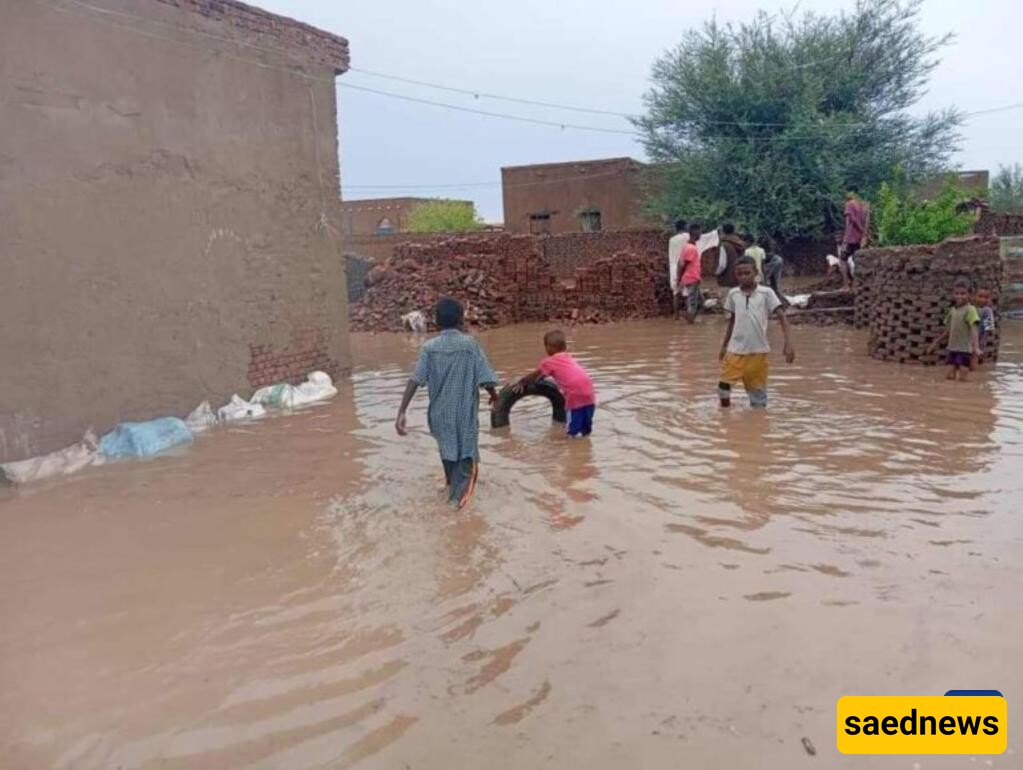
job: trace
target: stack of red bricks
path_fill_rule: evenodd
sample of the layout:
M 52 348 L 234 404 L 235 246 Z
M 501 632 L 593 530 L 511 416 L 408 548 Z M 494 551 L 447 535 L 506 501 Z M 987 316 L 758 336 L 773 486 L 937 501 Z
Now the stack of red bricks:
M 350 307 L 351 329 L 358 331 L 401 331 L 403 315 L 416 311 L 423 312 L 432 328 L 431 311 L 439 296 L 453 296 L 465 304 L 467 325 L 477 328 L 490 328 L 518 322 L 564 321 L 586 323 L 670 314 L 671 298 L 667 278 L 667 262 L 661 254 L 621 252 L 601 259 L 578 271 L 575 289 L 567 289 L 552 272 L 534 237 L 524 236 L 453 238 L 444 242 L 400 245 L 392 258 L 369 274 L 365 296 Z
M 250 345 L 250 360 L 248 372 L 249 383 L 254 389 L 282 382 L 297 384 L 305 380 L 308 373 L 317 370 L 326 372 L 333 377 L 337 376 L 337 365 L 330 357 L 327 347 L 327 335 L 324 329 L 304 328 L 295 331 L 289 344 L 285 346 L 277 346 L 270 344 Z
M 591 265 L 577 270 L 574 290 L 570 291 L 569 304 L 576 304 L 576 318 L 588 311 L 597 311 L 609 320 L 648 317 L 669 314 L 673 308 L 667 273 L 667 262 L 661 254 L 619 252 L 612 256 L 599 259 Z
M 433 320 L 430 312 L 440 296 L 453 296 L 465 304 L 467 325 L 479 328 L 490 328 L 520 321 L 543 321 L 555 316 L 564 303 L 564 290 L 550 271 L 533 238 L 513 236 L 454 238 L 438 243 L 400 245 L 390 260 L 369 275 L 365 297 L 352 306 L 350 317 L 353 330 L 372 331 L 402 330 L 402 315 L 417 311 L 423 312 L 432 328 Z
M 948 240 L 941 244 L 864 250 L 856 255 L 855 323 L 870 330 L 868 353 L 875 358 L 904 362 L 937 363 L 940 354 L 928 354 L 929 345 L 944 331 L 944 317 L 952 302 L 953 287 L 958 280 L 965 279 L 974 291 L 981 288 L 989 289 L 996 299 L 1002 292 L 1003 268 L 997 238 L 975 236 Z M 1000 340 L 997 331 L 987 339 L 986 357 L 996 358 Z

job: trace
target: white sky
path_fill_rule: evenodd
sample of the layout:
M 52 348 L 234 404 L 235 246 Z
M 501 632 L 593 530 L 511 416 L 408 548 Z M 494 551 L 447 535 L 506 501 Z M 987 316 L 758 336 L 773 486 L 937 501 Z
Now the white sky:
M 403 77 L 517 97 L 626 112 L 639 112 L 653 59 L 680 40 L 684 32 L 715 14 L 722 21 L 745 21 L 759 8 L 774 11 L 792 7 L 793 3 L 774 0 L 724 0 L 703 6 L 671 0 L 521 0 L 512 4 L 504 0 L 393 0 L 389 2 L 338 2 L 334 0 L 248 0 L 261 7 L 345 36 L 350 41 L 353 66 Z M 643 160 L 642 147 L 628 136 L 529 125 L 406 102 L 342 88 L 345 82 L 442 102 L 542 119 L 629 129 L 624 119 L 558 111 L 453 94 L 352 73 L 339 77 L 342 195 L 347 199 L 409 194 L 472 198 L 487 221 L 501 221 L 500 166 L 628 155 Z M 923 0 L 922 23 L 928 33 L 956 32 L 958 38 L 947 48 L 919 110 L 955 105 L 968 112 L 1023 101 L 1023 71 L 1018 30 L 1023 28 L 1023 0 Z M 965 127 L 963 149 L 956 160 L 960 167 L 995 170 L 998 164 L 1023 160 L 1022 109 L 975 118 Z M 492 182 L 490 187 L 369 189 L 367 185 L 433 185 Z M 824 11 L 852 7 L 852 1 L 803 0 L 800 8 Z

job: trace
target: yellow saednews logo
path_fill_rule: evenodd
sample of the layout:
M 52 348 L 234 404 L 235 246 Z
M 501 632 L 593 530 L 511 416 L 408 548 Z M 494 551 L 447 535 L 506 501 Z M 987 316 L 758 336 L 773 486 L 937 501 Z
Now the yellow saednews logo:
M 1001 696 L 844 696 L 837 701 L 837 749 L 844 754 L 1001 754 L 1007 749 L 1007 701 Z

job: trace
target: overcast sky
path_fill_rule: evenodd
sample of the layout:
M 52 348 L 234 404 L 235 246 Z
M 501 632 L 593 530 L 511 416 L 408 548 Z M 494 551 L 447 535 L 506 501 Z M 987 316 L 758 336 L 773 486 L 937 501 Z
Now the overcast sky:
M 248 0 L 268 10 L 296 18 L 349 39 L 353 67 L 435 83 L 543 101 L 627 112 L 639 111 L 653 60 L 714 13 L 722 21 L 744 21 L 760 8 L 771 11 L 793 7 L 793 3 L 770 0 L 724 0 L 704 5 L 668 0 L 520 0 L 514 3 L 489 0 L 402 0 L 340 3 L 335 0 Z M 339 77 L 342 193 L 344 199 L 412 195 L 472 198 L 487 221 L 501 221 L 500 166 L 618 156 L 644 157 L 642 147 L 630 136 L 530 125 L 407 102 L 344 88 L 345 82 L 426 99 L 541 119 L 629 129 L 621 118 L 558 111 L 455 94 L 384 80 L 354 71 Z M 922 23 L 928 33 L 956 32 L 958 38 L 947 48 L 919 110 L 955 105 L 969 112 L 1023 101 L 1023 71 L 1018 30 L 1023 28 L 1023 0 L 923 0 Z M 963 168 L 995 169 L 999 163 L 1023 161 L 1023 109 L 973 119 L 966 127 L 964 147 L 956 161 Z M 799 7 L 821 11 L 852 7 L 852 1 L 804 0 Z M 468 183 L 492 183 L 484 187 L 429 187 Z

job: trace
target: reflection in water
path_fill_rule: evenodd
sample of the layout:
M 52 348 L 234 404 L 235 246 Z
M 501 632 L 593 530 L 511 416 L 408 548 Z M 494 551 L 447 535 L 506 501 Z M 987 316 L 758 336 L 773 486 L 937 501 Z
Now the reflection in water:
M 937 370 L 867 360 L 862 335 L 845 329 L 797 328 L 798 364 L 773 363 L 770 409 L 755 413 L 742 402 L 723 414 L 715 402 L 720 325 L 710 320 L 692 327 L 660 320 L 571 330 L 570 348 L 594 377 L 600 402 L 591 440 L 568 440 L 541 398 L 518 403 L 509 429 L 482 432 L 482 480 L 473 506 L 455 513 L 443 503 L 441 471 L 420 396 L 410 412 L 411 437 L 399 442 L 391 423 L 420 340 L 395 334 L 356 337 L 356 374 L 334 402 L 285 417 L 213 433 L 178 457 L 99 468 L 61 483 L 7 493 L 0 503 L 0 731 L 4 768 L 630 767 L 792 767 L 805 735 L 826 744 L 837 696 L 850 692 L 933 692 L 966 682 L 996 683 L 1009 697 L 1023 697 L 1013 643 L 1023 634 L 1014 587 L 1022 576 L 1023 527 L 1010 504 L 1023 490 L 1020 419 L 1023 414 L 1022 334 L 1008 327 L 1000 365 L 969 383 L 945 383 Z M 508 380 L 535 366 L 541 327 L 501 329 L 483 336 L 490 358 Z M 881 767 L 871 764 L 834 759 L 833 767 Z

